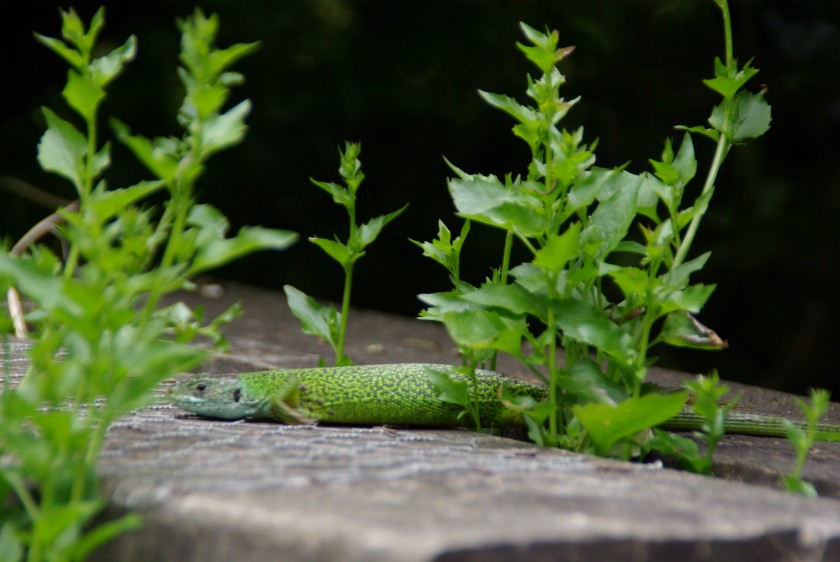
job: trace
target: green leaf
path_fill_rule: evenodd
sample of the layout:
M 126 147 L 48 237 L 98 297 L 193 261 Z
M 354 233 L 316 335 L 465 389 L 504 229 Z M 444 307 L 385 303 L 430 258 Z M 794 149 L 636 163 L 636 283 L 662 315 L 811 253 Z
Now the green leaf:
M 68 284 L 72 282 L 54 275 L 52 270 L 40 268 L 37 264 L 30 260 L 16 259 L 5 253 L 0 253 L 0 277 L 5 276 L 13 280 L 15 286 L 28 295 L 45 309 L 59 313 L 64 320 L 84 315 L 84 308 L 67 294 Z
M 68 81 L 62 93 L 67 103 L 81 115 L 84 119 L 89 120 L 94 119 L 99 105 L 105 96 L 105 92 L 102 87 L 94 82 L 89 77 L 84 77 L 74 70 L 70 70 L 68 74 Z
M 578 248 L 578 241 L 581 228 L 579 223 L 575 222 L 561 235 L 551 234 L 545 244 L 536 251 L 533 263 L 537 266 L 552 272 L 558 272 L 563 269 L 570 259 L 576 255 Z
M 527 106 L 519 104 L 516 100 L 506 95 L 491 93 L 479 90 L 479 94 L 488 104 L 504 111 L 512 116 L 521 123 L 530 125 L 530 124 L 539 124 L 541 116 L 537 111 Z
M 718 142 L 720 133 L 717 130 L 701 126 L 688 127 L 680 125 L 675 127 L 678 130 L 682 130 L 691 133 L 701 134 L 709 138 L 715 142 Z
M 19 535 L 20 531 L 17 529 L 15 524 L 10 520 L 6 520 L 0 529 L 0 559 L 10 562 L 20 562 L 23 558 L 23 542 Z
M 712 252 L 707 252 L 691 260 L 687 261 L 672 269 L 668 274 L 667 280 L 670 286 L 676 288 L 681 288 L 686 286 L 691 274 L 702 269 L 710 257 Z
M 506 187 L 494 176 L 487 177 L 474 176 L 468 179 L 449 179 L 450 194 L 460 215 L 478 222 L 514 231 L 524 236 L 535 236 L 544 232 L 549 224 L 539 199 Z
M 449 373 L 437 370 L 429 369 L 427 374 L 437 394 L 437 398 L 444 402 L 460 406 L 468 409 L 471 404 L 469 390 L 469 383 L 466 379 L 460 380 L 453 379 Z
M 74 560 L 86 560 L 92 552 L 101 546 L 111 541 L 119 535 L 129 531 L 141 528 L 143 524 L 143 517 L 136 513 L 129 513 L 119 518 L 100 524 L 93 528 L 82 536 L 80 540 L 73 545 L 72 550 L 72 556 Z
M 662 430 L 656 429 L 654 438 L 649 444 L 652 449 L 660 452 L 663 456 L 675 459 L 682 464 L 685 469 L 697 473 L 705 474 L 709 473 L 711 466 L 709 460 L 701 456 L 699 450 L 698 445 L 691 439 L 667 432 Z
M 228 263 L 253 252 L 267 250 L 282 250 L 287 248 L 297 240 L 297 234 L 289 231 L 259 227 L 242 227 L 235 237 L 227 239 L 217 239 L 200 248 L 189 270 L 190 276 Z
M 344 187 L 332 182 L 323 182 L 310 178 L 310 182 L 314 185 L 320 188 L 330 194 L 334 202 L 347 208 L 353 205 L 353 198 L 349 191 Z
M 564 299 L 553 304 L 555 311 L 554 315 L 556 326 L 564 331 L 564 335 L 580 342 L 597 347 L 601 352 L 611 356 L 620 362 L 629 365 L 635 356 L 631 337 L 607 317 L 603 311 L 585 302 L 571 299 Z
M 251 110 L 250 100 L 244 100 L 226 112 L 208 119 L 203 129 L 202 157 L 205 158 L 216 152 L 239 143 L 244 137 L 247 130 L 244 120 Z
M 714 128 L 729 137 L 732 143 L 736 143 L 763 135 L 770 128 L 771 116 L 771 108 L 764 98 L 762 93 L 756 94 L 745 92 L 739 92 L 732 100 L 726 101 L 715 107 L 709 121 Z
M 300 320 L 303 332 L 308 335 L 319 337 L 334 346 L 341 315 L 333 306 L 322 306 L 314 299 L 290 285 L 285 285 L 284 289 L 289 307 L 294 315 Z
M 702 308 L 715 289 L 715 285 L 711 285 L 695 284 L 679 290 L 672 290 L 659 295 L 659 299 L 661 308 L 661 314 L 669 313 L 677 310 L 687 311 L 693 313 L 699 313 Z
M 500 350 L 513 356 L 521 356 L 521 342 L 526 326 L 523 318 L 509 318 L 497 312 L 484 309 L 473 308 L 456 313 L 451 312 L 444 314 L 443 321 L 452 339 L 461 347 L 477 350 L 492 349 Z
M 466 301 L 480 305 L 486 308 L 496 308 L 503 309 L 515 315 L 540 315 L 539 299 L 519 285 L 503 285 L 488 282 L 475 290 L 464 293 L 461 298 Z
M 90 69 L 93 79 L 98 86 L 103 87 L 110 83 L 113 79 L 117 77 L 124 67 L 126 63 L 134 59 L 136 52 L 136 38 L 132 34 L 123 45 L 104 55 L 91 62 Z
M 111 190 L 92 194 L 88 201 L 89 209 L 103 222 L 108 220 L 121 212 L 131 205 L 155 192 L 165 185 L 162 181 L 144 181 L 132 186 L 125 188 Z
M 568 194 L 567 203 L 571 210 L 574 211 L 588 207 L 605 189 L 605 185 L 609 182 L 616 181 L 616 176 L 622 175 L 615 169 L 594 168 L 584 173 L 582 177 L 571 187 Z
M 687 185 L 694 176 L 697 168 L 693 144 L 690 134 L 686 133 L 683 138 L 683 141 L 677 154 L 673 162 L 673 167 L 677 170 L 679 179 L 683 186 Z
M 49 37 L 37 33 L 33 33 L 36 40 L 57 54 L 67 62 L 75 69 L 80 69 L 84 66 L 85 62 L 81 54 L 76 50 L 68 46 L 60 40 L 55 38 Z
M 632 436 L 644 430 L 658 426 L 679 413 L 684 407 L 689 395 L 685 391 L 665 395 L 651 394 L 637 398 L 629 398 L 617 405 L 591 403 L 584 405 L 576 405 L 572 408 L 574 414 L 585 428 L 595 445 L 597 453 L 604 454 L 615 444 L 621 440 Z
M 704 84 L 727 99 L 734 97 L 748 80 L 758 73 L 759 70 L 751 67 L 751 61 L 748 61 L 742 69 L 732 75 L 723 62 L 718 58 L 715 59 L 715 78 L 703 80 Z
M 598 241 L 598 248 L 595 257 L 602 259 L 612 252 L 625 236 L 636 215 L 636 204 L 639 187 L 641 183 L 641 177 L 630 174 L 626 175 L 622 174 L 619 178 L 620 184 L 616 186 L 615 192 L 607 199 L 600 202 L 590 218 L 589 224 L 581 234 L 581 242 Z
M 326 253 L 343 267 L 350 265 L 364 255 L 364 252 L 354 252 L 346 245 L 338 241 L 314 237 L 310 237 L 309 241 L 321 248 Z
M 85 136 L 70 123 L 60 118 L 45 106 L 42 110 L 47 122 L 48 128 L 42 137 L 38 147 L 38 160 L 42 168 L 46 171 L 53 172 L 70 180 L 79 190 L 82 185 L 84 161 L 87 150 L 87 142 Z
M 438 220 L 438 234 L 436 239 L 431 242 L 419 242 L 412 240 L 412 242 L 421 248 L 424 256 L 429 258 L 444 266 L 453 276 L 456 275 L 459 267 L 460 255 L 462 248 L 470 229 L 470 221 L 465 221 L 463 225 L 459 236 L 453 241 L 451 239 L 451 234 L 449 230 L 443 222 Z
M 153 173 L 168 184 L 172 183 L 178 170 L 179 160 L 173 156 L 165 143 L 166 139 L 157 139 L 153 142 L 140 135 L 131 135 L 128 126 L 116 119 L 112 119 L 111 124 L 119 140 L 130 149 L 141 162 Z
M 627 266 L 610 272 L 609 275 L 619 287 L 626 298 L 637 297 L 644 297 L 647 293 L 649 285 L 649 280 L 647 272 L 638 268 Z
M 359 226 L 358 231 L 358 248 L 362 249 L 373 242 L 378 236 L 382 229 L 389 223 L 408 208 L 408 204 L 399 209 L 386 215 L 378 216 Z
M 596 362 L 590 359 L 578 359 L 567 372 L 557 378 L 557 386 L 568 395 L 574 397 L 579 403 L 593 403 L 616 404 L 626 399 L 627 395 L 625 389 L 605 376 Z

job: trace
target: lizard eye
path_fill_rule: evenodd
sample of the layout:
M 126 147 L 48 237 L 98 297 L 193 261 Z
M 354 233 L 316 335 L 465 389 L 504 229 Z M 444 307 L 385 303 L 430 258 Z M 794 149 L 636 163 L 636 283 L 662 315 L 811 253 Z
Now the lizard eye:
M 238 403 L 240 401 L 241 395 L 241 391 L 238 387 L 237 389 L 235 389 L 233 393 L 233 397 L 234 401 Z
M 201 393 L 202 392 L 203 392 L 206 390 L 207 386 L 205 383 L 199 383 L 195 385 L 195 390 Z

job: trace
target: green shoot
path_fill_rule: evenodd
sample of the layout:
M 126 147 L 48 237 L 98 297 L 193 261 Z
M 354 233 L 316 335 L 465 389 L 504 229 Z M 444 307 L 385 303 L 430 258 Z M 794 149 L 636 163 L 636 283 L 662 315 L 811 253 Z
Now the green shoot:
M 0 470 L 0 497 L 12 499 L 0 506 L 0 558 L 10 561 L 81 560 L 105 541 L 142 523 L 135 513 L 105 524 L 95 521 L 105 504 L 94 468 L 108 427 L 118 417 L 148 404 L 158 383 L 178 372 L 193 368 L 206 358 L 210 351 L 188 344 L 195 336 L 208 336 L 221 348 L 225 344 L 217 328 L 238 313 L 235 307 L 204 326 L 202 316 L 180 303 L 161 310 L 156 305 L 164 295 L 189 286 L 190 277 L 259 249 L 283 249 L 296 239 L 292 232 L 246 227 L 235 236 L 227 237 L 228 223 L 218 209 L 194 203 L 194 187 L 210 155 L 243 139 L 248 101 L 222 111 L 231 86 L 243 78 L 225 68 L 254 48 L 254 44 L 218 49 L 212 46 L 219 23 L 215 16 L 207 18 L 200 10 L 180 23 L 182 45 L 180 76 L 186 93 L 179 117 L 184 135 L 151 140 L 130 134 L 127 127 L 114 120 L 117 135 L 157 177 L 128 187 L 109 189 L 103 176 L 110 163 L 110 144 L 99 141 L 99 110 L 109 84 L 136 55 L 136 40 L 132 37 L 112 51 L 93 59 L 97 38 L 104 25 L 104 9 L 98 10 L 87 27 L 73 9 L 62 13 L 61 40 L 35 34 L 37 39 L 71 65 L 63 95 L 75 118 L 65 118 L 52 109 L 43 108 L 47 128 L 38 147 L 38 160 L 44 170 L 65 177 L 72 185 L 79 203 L 61 210 L 69 252 L 64 262 L 42 245 L 0 252 L 0 286 L 15 286 L 31 300 L 36 310 L 27 317 L 36 340 L 30 351 L 30 370 L 20 387 L 12 390 L 5 376 L 0 397 L 0 456 L 7 460 Z M 145 199 L 165 189 L 170 195 L 162 211 Z
M 711 474 L 713 458 L 717 445 L 725 433 L 725 420 L 727 415 L 737 404 L 741 398 L 740 394 L 731 399 L 723 406 L 719 405 L 720 399 L 730 391 L 729 386 L 721 384 L 717 372 L 713 372 L 708 378 L 700 374 L 695 381 L 685 381 L 684 386 L 691 392 L 694 399 L 692 410 L 703 417 L 703 427 L 701 432 L 695 432 L 695 437 L 706 442 L 706 452 L 705 457 L 697 461 L 697 471 L 706 474 Z
M 827 414 L 830 395 L 828 391 L 820 389 L 811 389 L 810 404 L 798 399 L 798 404 L 806 419 L 807 426 L 803 429 L 787 420 L 783 420 L 788 440 L 793 446 L 796 452 L 796 457 L 793 468 L 790 474 L 782 476 L 782 480 L 786 488 L 790 491 L 799 493 L 808 497 L 814 497 L 818 495 L 812 483 L 802 480 L 802 473 L 809 451 L 816 441 L 818 432 L 818 422 Z
M 332 240 L 315 237 L 309 238 L 311 242 L 319 247 L 342 267 L 344 274 L 344 288 L 340 313 L 334 306 L 323 306 L 293 287 L 289 286 L 284 287 L 291 310 L 301 321 L 304 332 L 324 339 L 333 347 L 336 357 L 335 365 L 353 364 L 345 352 L 345 345 L 354 265 L 365 253 L 365 248 L 375 240 L 383 228 L 405 210 L 406 206 L 389 214 L 376 217 L 363 224 L 357 224 L 356 213 L 356 194 L 364 178 L 360 158 L 361 146 L 357 143 L 346 143 L 344 151 L 339 150 L 340 158 L 339 172 L 344 182 L 344 186 L 331 182 L 324 182 L 311 179 L 313 184 L 328 193 L 336 204 L 345 207 L 349 217 L 349 234 L 346 242 L 342 242 L 337 238 Z
M 717 0 L 723 15 L 727 61 L 715 63 L 715 77 L 704 83 L 724 98 L 709 118 L 710 127 L 688 127 L 678 147 L 668 140 L 659 160 L 651 160 L 652 173 L 633 174 L 622 166 L 613 169 L 595 167 L 595 143 L 585 143 L 583 129 L 563 130 L 559 123 L 579 100 L 566 101 L 559 92 L 566 79 L 557 68 L 573 49 L 559 47 L 558 32 L 541 32 L 522 23 L 526 43 L 517 46 L 539 72 L 527 78 L 527 104 L 506 95 L 480 92 L 484 101 L 514 118 L 513 134 L 528 144 L 532 159 L 523 173 L 498 176 L 468 173 L 450 164 L 455 176 L 447 183 L 459 216 L 469 222 L 503 230 L 506 238 L 492 278 L 477 287 L 461 279 L 458 265 L 464 236 L 452 243 L 450 232 L 441 225 L 435 242 L 420 244 L 425 255 L 447 268 L 454 287 L 449 292 L 419 295 L 428 306 L 420 317 L 443 322 L 467 364 L 492 362 L 499 351 L 518 359 L 532 374 L 548 383 L 552 406 L 531 419 L 547 420 L 531 429 L 538 442 L 621 456 L 646 448 L 644 432 L 679 412 L 687 395 L 653 396 L 644 385 L 652 347 L 659 344 L 706 349 L 724 349 L 727 343 L 696 319 L 715 287 L 690 283 L 690 276 L 704 267 L 709 253 L 688 260 L 689 250 L 711 199 L 719 169 L 732 146 L 763 134 L 769 128 L 770 110 L 762 95 L 741 90 L 757 71 L 748 64 L 740 68 L 732 55 L 731 30 L 726 0 Z M 718 146 L 698 195 L 692 196 L 689 188 L 697 172 L 692 134 L 710 137 Z M 511 245 L 520 243 L 530 255 L 523 263 L 511 264 Z M 565 351 L 565 363 L 557 360 L 561 343 Z

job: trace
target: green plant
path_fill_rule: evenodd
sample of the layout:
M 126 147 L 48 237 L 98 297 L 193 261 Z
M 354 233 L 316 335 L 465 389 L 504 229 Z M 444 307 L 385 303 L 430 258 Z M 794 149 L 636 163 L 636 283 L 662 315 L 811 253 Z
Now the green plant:
M 793 468 L 790 474 L 781 476 L 783 483 L 789 491 L 796 492 L 809 497 L 814 497 L 818 495 L 812 483 L 802 480 L 802 473 L 809 451 L 816 441 L 817 437 L 817 423 L 827 414 L 830 395 L 828 391 L 820 389 L 812 389 L 810 395 L 810 404 L 797 399 L 797 402 L 807 421 L 807 428 L 803 429 L 787 420 L 783 420 L 787 434 L 787 438 L 796 451 L 796 457 Z
M 595 143 L 585 144 L 582 128 L 570 132 L 557 125 L 578 100 L 565 101 L 558 93 L 565 79 L 556 66 L 572 52 L 572 48 L 558 48 L 558 32 L 541 32 L 522 24 L 527 43 L 517 46 L 540 73 L 537 78 L 528 77 L 527 104 L 505 95 L 480 92 L 484 101 L 515 118 L 514 134 L 528 144 L 532 159 L 523 175 L 496 176 L 467 173 L 450 164 L 456 176 L 447 183 L 459 216 L 470 222 L 501 229 L 506 233 L 500 260 L 490 279 L 477 286 L 458 278 L 461 245 L 451 243 L 449 230 L 441 226 L 437 240 L 421 245 L 425 254 L 446 267 L 455 285 L 450 292 L 420 295 L 428 307 L 420 316 L 444 323 L 470 368 L 493 361 L 497 351 L 519 359 L 531 373 L 548 384 L 552 399 L 532 414 L 531 437 L 540 443 L 627 457 L 645 448 L 649 429 L 677 414 L 686 405 L 687 393 L 657 395 L 645 381 L 652 345 L 661 344 L 720 350 L 727 344 L 695 318 L 715 287 L 689 283 L 690 276 L 702 268 L 710 254 L 687 258 L 701 220 L 713 195 L 717 174 L 732 146 L 763 134 L 770 125 L 770 108 L 761 95 L 741 90 L 757 71 L 748 63 L 740 67 L 734 57 L 727 1 L 715 0 L 723 15 L 726 59 L 715 61 L 715 77 L 703 82 L 724 99 L 713 109 L 708 126 L 687 128 L 677 150 L 668 140 L 659 160 L 652 160 L 653 173 L 633 174 L 623 167 L 595 168 Z M 698 171 L 691 134 L 705 135 L 716 143 L 716 150 L 700 191 L 691 197 L 688 187 Z M 523 245 L 531 259 L 511 265 L 513 242 Z M 565 362 L 558 361 L 560 343 L 565 351 Z
M 704 418 L 703 426 L 701 431 L 694 432 L 694 437 L 706 444 L 706 453 L 702 456 L 695 442 L 679 435 L 656 429 L 654 438 L 651 442 L 650 447 L 669 457 L 678 460 L 684 467 L 695 472 L 711 475 L 714 455 L 717 445 L 724 435 L 726 418 L 729 413 L 740 401 L 741 393 L 729 399 L 724 405 L 720 404 L 721 400 L 731 389 L 726 385 L 722 384 L 716 371 L 709 376 L 700 375 L 693 381 L 687 381 L 683 383 L 693 399 L 691 409 Z
M 110 164 L 111 143 L 99 144 L 98 113 L 108 85 L 137 53 L 134 36 L 109 53 L 93 59 L 97 38 L 104 25 L 104 10 L 97 11 L 87 28 L 73 9 L 62 13 L 61 39 L 35 36 L 71 66 L 62 96 L 83 123 L 81 128 L 44 107 L 47 128 L 37 150 L 41 167 L 71 181 L 79 203 L 60 212 L 65 224 L 60 229 L 70 248 L 64 262 L 45 247 L 35 246 L 21 258 L 0 252 L 0 283 L 12 283 L 30 298 L 36 309 L 27 318 L 35 333 L 29 372 L 19 388 L 11 389 L 6 375 L 0 399 L 0 456 L 5 460 L 0 468 L 0 559 L 5 561 L 82 560 L 98 545 L 141 523 L 135 513 L 100 525 L 92 521 L 106 503 L 99 490 L 95 464 L 108 427 L 114 419 L 150 402 L 152 390 L 166 377 L 199 364 L 210 352 L 187 343 L 198 335 L 210 336 L 220 347 L 224 343 L 217 326 L 237 312 L 234 308 L 205 326 L 201 315 L 180 304 L 158 309 L 162 296 L 190 286 L 189 277 L 258 249 L 283 249 L 296 239 L 292 232 L 244 227 L 236 236 L 226 237 L 228 222 L 218 210 L 194 203 L 194 185 L 210 155 L 243 139 L 248 101 L 222 112 L 231 87 L 243 77 L 226 69 L 257 46 L 252 43 L 217 50 L 213 45 L 219 21 L 198 11 L 179 23 L 182 42 L 179 74 L 186 93 L 177 119 L 185 131 L 181 137 L 149 139 L 130 134 L 126 126 L 114 120 L 116 134 L 158 178 L 123 188 L 108 189 L 102 176 Z M 169 194 L 163 210 L 143 200 L 162 190 Z
M 335 365 L 347 365 L 353 363 L 344 351 L 351 294 L 354 264 L 365 254 L 365 249 L 376 239 L 383 228 L 405 210 L 406 206 L 388 214 L 375 217 L 365 223 L 357 224 L 356 211 L 356 194 L 364 178 L 360 160 L 361 144 L 347 142 L 344 151 L 339 150 L 340 160 L 339 172 L 344 182 L 344 186 L 331 182 L 324 182 L 311 179 L 312 184 L 322 189 L 330 195 L 335 203 L 346 208 L 349 218 L 349 234 L 346 242 L 341 242 L 337 237 L 333 240 L 311 237 L 310 241 L 319 247 L 342 267 L 344 274 L 344 287 L 340 313 L 333 305 L 324 306 L 290 285 L 284 287 L 290 308 L 301 323 L 304 332 L 324 339 L 333 347 L 336 357 Z

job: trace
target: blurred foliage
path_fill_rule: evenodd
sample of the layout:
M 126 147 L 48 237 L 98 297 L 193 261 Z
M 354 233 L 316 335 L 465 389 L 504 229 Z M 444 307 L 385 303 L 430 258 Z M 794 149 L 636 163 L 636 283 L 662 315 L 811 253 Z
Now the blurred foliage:
M 420 307 L 414 295 L 443 289 L 448 281 L 407 240 L 433 238 L 439 217 L 451 214 L 443 154 L 464 168 L 496 173 L 525 167 L 528 149 L 509 133 L 510 122 L 480 101 L 475 91 L 522 91 L 528 66 L 511 46 L 518 38 L 517 22 L 558 28 L 562 43 L 578 46 L 565 68 L 567 97 L 584 97 L 566 119 L 569 128 L 584 124 L 587 139 L 599 138 L 599 165 L 614 166 L 631 157 L 630 171 L 648 170 L 647 158 L 657 157 L 673 123 L 701 123 L 716 95 L 700 83 L 712 73 L 710 61 L 723 50 L 716 10 L 711 0 L 510 0 L 506 1 L 320 0 L 226 2 L 207 0 L 200 5 L 222 17 L 222 43 L 259 40 L 262 49 L 241 64 L 248 81 L 241 90 L 254 104 L 247 141 L 209 164 L 201 198 L 223 209 L 234 225 L 259 224 L 299 231 L 302 235 L 331 236 L 344 217 L 308 186 L 308 177 L 333 177 L 336 149 L 347 139 L 365 143 L 366 188 L 359 203 L 376 215 L 410 202 L 411 207 L 368 254 L 366 267 L 357 273 L 355 304 L 414 315 Z M 694 248 L 714 252 L 700 282 L 717 282 L 719 288 L 704 310 L 702 321 L 730 341 L 731 349 L 719 354 L 677 353 L 661 362 L 696 373 L 717 366 L 723 377 L 802 392 L 809 385 L 840 391 L 827 351 L 840 334 L 833 321 L 840 309 L 835 280 L 840 274 L 840 171 L 832 159 L 840 150 L 840 4 L 834 0 L 732 0 L 736 52 L 753 55 L 775 113 L 772 128 L 762 140 L 734 152 L 721 177 L 715 199 Z M 13 176 L 69 199 L 65 186 L 38 170 L 34 149 L 43 126 L 40 105 L 58 105 L 63 67 L 32 39 L 31 30 L 51 31 L 56 25 L 57 3 L 1 0 L 0 40 L 7 77 L 28 76 L 27 80 L 4 86 L 0 125 L 0 175 Z M 178 40 L 174 20 L 193 11 L 193 0 L 106 1 L 109 24 L 103 48 L 112 48 L 132 33 L 138 35 L 139 56 L 106 101 L 106 112 L 136 124 L 138 134 L 174 130 L 179 84 L 173 79 Z M 302 243 L 279 257 L 263 255 L 239 262 L 222 275 L 276 289 L 289 282 L 313 295 L 339 300 L 343 282 L 326 257 Z M 0 237 L 16 238 L 47 212 L 4 189 L 0 179 Z M 139 166 L 112 169 L 111 185 L 132 183 L 146 176 Z M 474 266 L 492 261 L 474 251 L 462 275 L 478 282 L 490 273 Z M 497 233 L 475 228 L 470 243 L 498 249 Z M 83 17 L 90 17 L 99 2 L 75 2 Z M 710 158 L 712 144 L 697 140 L 698 159 Z

